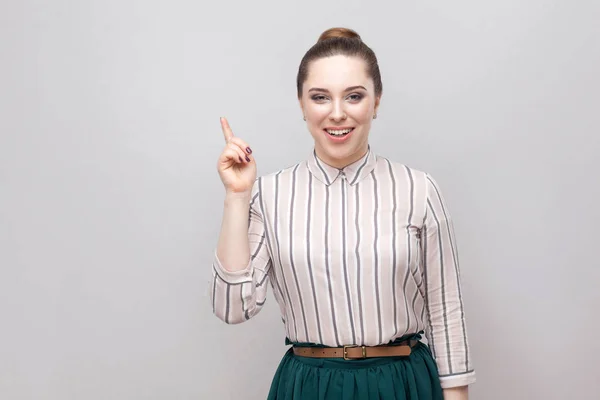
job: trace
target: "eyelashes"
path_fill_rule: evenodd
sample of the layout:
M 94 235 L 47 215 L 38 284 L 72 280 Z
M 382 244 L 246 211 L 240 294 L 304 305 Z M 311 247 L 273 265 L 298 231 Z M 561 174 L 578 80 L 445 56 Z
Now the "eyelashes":
M 350 99 L 351 102 L 358 102 L 364 98 L 364 95 L 363 95 L 359 93 L 354 93 L 347 96 L 347 99 Z M 322 95 L 314 95 L 310 98 L 314 101 L 319 102 L 323 102 L 329 99 L 326 96 Z

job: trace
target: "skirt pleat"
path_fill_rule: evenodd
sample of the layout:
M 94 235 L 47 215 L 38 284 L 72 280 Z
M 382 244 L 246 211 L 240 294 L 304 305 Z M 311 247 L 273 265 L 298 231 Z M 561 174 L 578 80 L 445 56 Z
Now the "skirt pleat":
M 443 400 L 442 390 L 440 385 L 437 367 L 430 350 L 426 344 L 419 342 L 412 350 L 411 355 L 406 357 L 388 357 L 348 360 L 329 358 L 308 358 L 294 355 L 292 347 L 286 352 L 274 376 L 267 400 L 335 400 Z

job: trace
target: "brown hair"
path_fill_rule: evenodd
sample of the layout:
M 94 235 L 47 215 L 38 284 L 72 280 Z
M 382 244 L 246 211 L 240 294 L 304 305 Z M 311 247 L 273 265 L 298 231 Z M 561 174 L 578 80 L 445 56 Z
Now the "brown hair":
M 316 44 L 311 47 L 304 56 L 300 64 L 297 79 L 297 87 L 298 99 L 302 96 L 303 85 L 307 78 L 308 74 L 308 70 L 311 62 L 323 58 L 337 55 L 354 56 L 358 57 L 364 60 L 367 65 L 367 72 L 373 80 L 375 89 L 375 95 L 380 96 L 382 92 L 382 85 L 380 71 L 375 53 L 364 43 L 358 33 L 353 30 L 346 28 L 331 28 L 321 34 Z

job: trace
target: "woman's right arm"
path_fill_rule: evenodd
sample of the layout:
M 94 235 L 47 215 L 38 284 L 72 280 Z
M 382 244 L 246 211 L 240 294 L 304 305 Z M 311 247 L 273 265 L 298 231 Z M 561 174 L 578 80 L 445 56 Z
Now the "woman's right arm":
M 225 269 L 232 272 L 240 271 L 245 269 L 250 259 L 249 240 L 248 236 L 249 218 L 249 212 L 251 197 L 251 192 L 243 193 L 226 193 L 221 226 L 217 247 L 217 255 Z
M 227 323 L 240 323 L 258 313 L 265 301 L 270 263 L 265 238 L 264 226 L 259 206 L 260 202 L 259 183 L 256 179 L 256 165 L 248 145 L 242 140 L 234 136 L 226 120 L 221 118 L 221 123 L 226 145 L 219 158 L 217 168 L 226 191 L 221 229 L 213 261 L 213 277 L 210 284 L 211 302 L 214 314 Z

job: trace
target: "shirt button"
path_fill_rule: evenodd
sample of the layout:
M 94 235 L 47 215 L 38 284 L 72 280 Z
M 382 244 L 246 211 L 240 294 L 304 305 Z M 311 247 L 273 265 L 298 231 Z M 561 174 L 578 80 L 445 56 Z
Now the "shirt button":
M 246 272 L 244 275 L 247 277 L 251 276 L 250 275 L 250 272 Z

